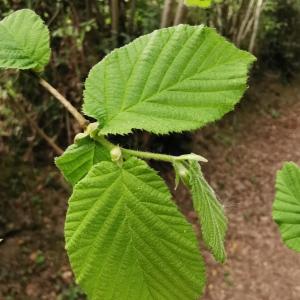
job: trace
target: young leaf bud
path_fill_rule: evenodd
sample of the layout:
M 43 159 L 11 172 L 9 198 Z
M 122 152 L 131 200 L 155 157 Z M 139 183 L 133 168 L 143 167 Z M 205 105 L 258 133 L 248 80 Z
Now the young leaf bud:
M 182 164 L 179 164 L 178 167 L 178 173 L 180 177 L 180 178 L 184 179 L 182 178 L 187 178 L 189 174 L 189 172 L 186 167 Z
M 93 122 L 95 123 L 90 123 L 87 127 L 85 132 L 89 135 L 91 135 L 94 131 L 98 129 L 99 123 L 97 122 Z
M 122 152 L 120 147 L 119 146 L 115 146 L 117 147 L 112 148 L 110 152 L 111 158 L 112 161 L 114 162 L 121 163 L 122 161 Z
M 74 138 L 74 141 L 75 143 L 84 138 L 87 136 L 88 136 L 88 134 L 84 132 L 85 133 L 82 132 L 77 134 L 76 134 Z
M 175 189 L 176 189 L 178 185 L 180 180 L 182 180 L 185 185 L 189 185 L 189 180 L 190 178 L 189 171 L 183 164 L 179 162 L 175 162 L 173 165 L 175 170 L 176 175 L 175 182 Z

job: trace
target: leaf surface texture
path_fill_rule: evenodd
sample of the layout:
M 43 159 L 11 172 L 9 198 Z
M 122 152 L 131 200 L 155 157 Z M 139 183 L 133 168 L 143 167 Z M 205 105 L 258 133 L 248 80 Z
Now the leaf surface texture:
M 207 182 L 204 177 L 197 161 L 189 161 L 190 168 L 189 169 L 190 180 L 189 180 L 192 196 L 194 208 L 198 215 L 200 221 L 203 240 L 212 252 L 216 260 L 220 262 L 224 262 L 226 258 L 226 253 L 224 245 L 225 236 L 227 229 L 227 224 L 228 222 L 224 212 L 224 208 L 218 200 L 213 190 Z
M 86 138 L 80 139 L 73 144 L 69 146 L 61 156 L 56 158 L 55 162 L 57 166 L 63 174 L 65 178 L 70 184 L 74 185 L 85 176 L 94 164 L 104 161 L 110 160 L 110 153 L 100 144 L 94 140 L 87 136 Z
M 142 161 L 136 158 L 130 158 L 120 167 L 111 162 L 102 162 L 94 166 L 85 178 L 76 185 L 72 196 L 69 201 L 69 207 L 65 227 L 66 246 L 70 260 L 78 282 L 91 299 L 96 300 L 117 299 L 140 300 L 155 299 L 186 300 L 197 299 L 201 293 L 205 282 L 204 265 L 192 227 L 178 211 L 170 196 L 168 189 L 160 177 Z
M 178 26 L 157 30 L 150 34 L 141 37 L 124 47 L 114 50 L 99 63 L 92 68 L 85 83 L 83 112 L 88 115 L 98 120 L 102 128 L 101 134 L 125 134 L 130 132 L 134 129 L 141 129 L 158 134 L 166 134 L 170 132 L 178 132 L 195 129 L 220 118 L 226 113 L 232 110 L 245 91 L 248 69 L 254 58 L 251 54 L 238 49 L 210 28 L 199 26 L 180 25 Z
M 28 9 L 23 9 L 15 12 L 3 19 L 0 23 L 0 68 L 34 69 L 40 72 L 48 62 L 50 57 L 49 34 L 48 29 L 41 18 L 33 11 Z
M 290 248 L 300 253 L 300 168 L 294 163 L 290 162 L 284 164 L 283 168 L 277 173 L 276 182 L 276 195 L 275 200 L 273 206 L 273 218 L 278 225 L 281 233 L 282 238 L 285 244 Z

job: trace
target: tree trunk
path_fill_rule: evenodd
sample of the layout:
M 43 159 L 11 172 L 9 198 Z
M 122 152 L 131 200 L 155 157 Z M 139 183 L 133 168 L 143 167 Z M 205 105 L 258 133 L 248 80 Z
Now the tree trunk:
M 111 33 L 113 38 L 114 46 L 115 47 L 117 47 L 117 42 L 119 30 L 119 19 L 120 15 L 119 4 L 119 0 L 111 0 L 110 4 L 111 8 Z
M 237 37 L 235 42 L 237 46 L 241 46 L 240 45 L 243 38 L 241 37 L 246 35 L 244 33 L 246 29 L 246 28 L 250 21 L 251 17 L 251 15 L 253 15 L 256 13 L 254 12 L 255 6 L 255 0 L 250 0 L 248 4 L 246 12 L 242 22 L 241 23 L 237 36 Z
M 130 5 L 130 11 L 128 23 L 128 31 L 130 35 L 133 35 L 135 28 L 135 20 L 136 4 L 136 0 L 131 0 Z
M 249 48 L 249 52 L 253 53 L 255 45 L 255 43 L 259 27 L 260 16 L 263 8 L 264 0 L 258 0 L 256 9 L 255 14 L 255 18 L 253 28 L 253 32 L 250 41 Z
M 160 27 L 163 28 L 169 26 L 172 22 L 171 23 L 172 14 L 172 10 L 174 2 L 174 0 L 165 0 L 164 8 L 162 14 L 161 23 Z
M 185 19 L 187 15 L 188 10 L 185 4 L 184 5 L 184 0 L 180 0 L 179 5 L 178 3 L 176 14 L 175 16 L 174 25 L 178 25 L 184 23 L 185 23 Z

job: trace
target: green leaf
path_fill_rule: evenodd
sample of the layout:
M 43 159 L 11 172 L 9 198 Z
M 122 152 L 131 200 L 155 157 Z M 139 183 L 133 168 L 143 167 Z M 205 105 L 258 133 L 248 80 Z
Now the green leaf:
M 216 33 L 214 29 L 198 26 L 180 25 L 175 27 L 161 29 L 137 39 L 126 46 L 112 52 L 92 69 L 85 83 L 84 102 L 83 109 L 86 114 L 98 120 L 102 128 L 100 134 L 125 134 L 130 132 L 134 129 L 143 129 L 155 133 L 163 134 L 195 129 L 220 118 L 226 113 L 232 110 L 243 94 L 246 88 L 247 74 L 249 66 L 255 59 L 251 54 L 240 50 Z
M 11 14 L 0 22 L 0 68 L 34 69 L 37 71 L 42 71 L 44 67 L 48 62 L 50 57 L 49 34 L 48 29 L 41 18 L 33 11 L 28 9 L 22 9 Z
M 55 162 L 57 166 L 63 174 L 65 178 L 70 184 L 74 185 L 84 177 L 88 172 L 94 164 L 104 161 L 110 160 L 110 153 L 101 145 L 92 139 L 88 136 L 77 140 L 73 145 L 69 146 L 61 156 L 55 159 Z
M 136 158 L 129 158 L 121 167 L 111 162 L 102 162 L 94 166 L 85 178 L 76 185 L 72 196 L 69 201 L 69 207 L 65 227 L 66 248 L 77 280 L 83 289 L 92 300 L 118 299 L 143 300 L 149 299 L 182 300 L 197 299 L 203 289 L 205 281 L 205 274 L 203 260 L 198 249 L 198 244 L 191 226 L 179 212 L 173 202 L 166 186 L 160 177 L 142 161 Z
M 189 161 L 189 168 L 190 180 L 189 180 L 192 196 L 194 208 L 198 215 L 200 220 L 202 235 L 204 242 L 211 250 L 216 260 L 220 262 L 224 262 L 226 258 L 226 253 L 224 245 L 224 241 L 228 222 L 224 212 L 224 209 L 218 200 L 213 190 L 205 179 L 202 173 L 198 162 L 194 161 Z
M 276 182 L 276 195 L 275 200 L 273 206 L 273 218 L 278 225 L 281 233 L 282 238 L 284 242 L 289 248 L 294 250 L 300 252 L 300 168 L 294 163 L 290 162 L 284 164 L 283 168 L 277 173 Z
M 198 6 L 202 8 L 207 8 L 211 6 L 212 2 L 212 0 L 185 0 L 185 4 L 189 6 Z

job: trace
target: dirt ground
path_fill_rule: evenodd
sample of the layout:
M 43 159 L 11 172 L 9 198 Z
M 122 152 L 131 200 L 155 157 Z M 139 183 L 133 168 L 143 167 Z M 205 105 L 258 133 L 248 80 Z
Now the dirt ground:
M 215 142 L 210 141 L 204 155 L 210 160 L 206 170 L 210 181 L 224 202 L 229 220 L 229 228 L 226 245 L 228 259 L 224 266 L 218 266 L 208 257 L 209 278 L 205 300 L 295 300 L 300 299 L 300 255 L 295 253 L 283 246 L 276 226 L 272 220 L 271 215 L 272 202 L 274 197 L 274 183 L 276 170 L 282 167 L 282 162 L 292 160 L 300 165 L 300 81 L 295 81 L 291 86 L 282 86 L 270 79 L 265 79 L 255 91 L 251 90 L 249 102 L 224 127 L 220 126 L 221 131 L 215 134 Z M 194 152 L 200 152 L 201 145 L 206 140 L 201 135 L 199 140 L 195 140 Z
M 228 256 L 227 262 L 223 265 L 216 264 L 210 254 L 202 247 L 207 264 L 208 281 L 204 300 L 300 300 L 300 255 L 289 250 L 282 243 L 276 226 L 271 219 L 271 209 L 274 196 L 274 184 L 275 174 L 284 161 L 292 160 L 300 165 L 300 80 L 294 80 L 293 84 L 284 85 L 272 76 L 268 76 L 260 82 L 256 82 L 238 109 L 220 122 L 195 133 L 193 137 L 193 152 L 204 155 L 210 161 L 204 167 L 205 174 L 224 203 L 229 220 L 229 228 L 226 244 Z M 0 244 L 0 300 L 35 300 L 39 299 L 56 300 L 70 300 L 85 299 L 74 282 L 64 249 L 63 226 L 68 194 L 61 186 L 59 176 L 54 167 L 38 168 L 25 164 L 16 169 L 12 168 L 13 163 L 7 157 L 0 157 L 0 236 L 5 239 Z M 180 187 L 175 196 L 190 221 L 196 224 L 195 214 L 191 210 L 191 203 L 186 191 Z M 169 182 L 171 174 L 165 174 Z M 200 231 L 195 224 L 195 231 Z

